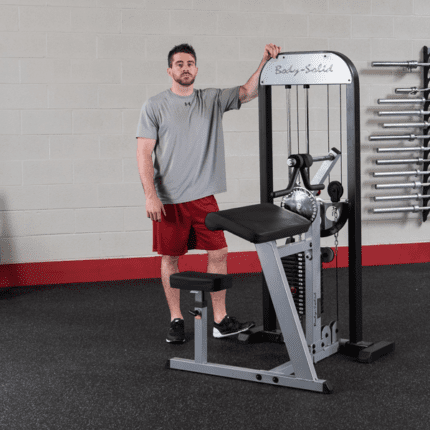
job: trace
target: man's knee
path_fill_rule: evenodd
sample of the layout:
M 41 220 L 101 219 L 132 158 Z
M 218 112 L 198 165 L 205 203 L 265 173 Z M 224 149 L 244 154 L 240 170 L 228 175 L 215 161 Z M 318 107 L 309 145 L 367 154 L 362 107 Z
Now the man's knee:
M 227 260 L 228 252 L 228 247 L 226 247 L 221 249 L 212 251 L 208 251 L 208 258 L 212 260 L 222 261 Z
M 175 256 L 163 255 L 162 258 L 162 263 L 172 265 L 177 265 L 178 261 L 180 257 L 179 256 Z

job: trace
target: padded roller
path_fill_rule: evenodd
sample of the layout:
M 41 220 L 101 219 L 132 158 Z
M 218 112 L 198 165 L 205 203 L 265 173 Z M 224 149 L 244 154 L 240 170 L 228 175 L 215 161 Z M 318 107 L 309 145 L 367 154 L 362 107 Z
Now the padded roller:
M 215 292 L 231 288 L 233 279 L 232 275 L 217 274 L 188 271 L 171 275 L 170 278 L 170 284 L 172 288 L 210 292 Z

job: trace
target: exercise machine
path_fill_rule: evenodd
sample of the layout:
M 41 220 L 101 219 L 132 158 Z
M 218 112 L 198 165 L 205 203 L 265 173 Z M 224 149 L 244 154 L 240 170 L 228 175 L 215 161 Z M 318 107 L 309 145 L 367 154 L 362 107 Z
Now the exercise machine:
M 196 292 L 195 312 L 202 317 L 195 320 L 195 360 L 176 358 L 168 360 L 168 367 L 172 369 L 184 370 L 258 382 L 329 393 L 333 390 L 327 381 L 318 379 L 311 356 L 280 257 L 286 255 L 290 252 L 306 250 L 312 252 L 312 241 L 308 240 L 292 245 L 288 245 L 278 248 L 275 240 L 305 233 L 309 230 L 319 229 L 319 225 L 298 214 L 270 203 L 264 203 L 210 214 L 206 217 L 206 224 L 210 230 L 223 229 L 255 244 L 257 251 L 284 336 L 288 354 L 291 360 L 284 364 L 268 371 L 250 369 L 207 362 L 207 305 L 204 294 L 208 291 L 217 291 L 223 288 L 222 277 L 218 282 L 210 274 L 186 272 L 170 276 L 172 288 L 190 289 Z
M 292 122 L 290 92 L 295 88 L 297 94 L 301 85 L 305 93 L 306 131 L 307 154 L 310 152 L 309 137 L 309 117 L 308 94 L 313 86 L 327 86 L 327 140 L 329 146 L 333 139 L 333 131 L 330 125 L 335 121 L 337 112 L 339 117 L 339 152 L 346 152 L 347 175 L 346 198 L 342 203 L 343 186 L 334 180 L 326 187 L 334 192 L 330 195 L 332 206 L 337 200 L 340 213 L 338 226 L 332 225 L 326 215 L 330 204 L 320 204 L 322 225 L 329 227 L 321 230 L 321 236 L 335 235 L 344 224 L 346 213 L 348 220 L 348 274 L 349 306 L 349 339 L 341 339 L 339 349 L 341 353 L 355 358 L 360 361 L 369 363 L 394 350 L 394 343 L 383 341 L 374 343 L 363 340 L 362 280 L 361 237 L 361 197 L 360 112 L 359 81 L 358 73 L 352 62 L 345 55 L 335 52 L 316 52 L 279 54 L 276 60 L 269 60 L 261 72 L 259 91 L 260 169 L 260 201 L 273 203 L 274 198 L 281 196 L 283 192 L 273 192 L 273 141 L 272 118 L 272 87 L 285 85 L 287 96 L 288 149 L 291 152 L 291 126 Z M 271 340 L 282 334 L 276 328 L 276 315 L 265 281 L 263 281 L 263 328 L 253 330 L 261 338 Z M 339 92 L 338 103 L 335 106 L 333 94 L 338 87 Z M 299 104 L 296 110 L 298 131 L 300 121 Z M 317 174 L 313 180 L 319 184 L 321 176 Z M 300 147 L 300 136 L 297 132 L 297 146 Z M 342 158 L 340 180 L 343 180 Z M 340 329 L 336 321 L 335 330 Z M 295 101 L 298 105 L 298 95 Z
M 209 214 L 206 219 L 206 226 L 212 230 L 223 229 L 255 244 L 264 275 L 263 290 L 263 327 L 257 327 L 244 337 L 256 338 L 260 341 L 281 341 L 285 343 L 290 362 L 267 371 L 250 369 L 207 362 L 207 317 L 205 293 L 226 288 L 231 284 L 231 277 L 193 272 L 171 275 L 171 287 L 190 290 L 196 294 L 195 315 L 200 315 L 202 319 L 195 319 L 195 360 L 173 358 L 168 361 L 168 368 L 191 371 L 329 393 L 333 390 L 327 380 L 318 379 L 314 364 L 338 351 L 369 363 L 394 350 L 394 343 L 384 341 L 376 343 L 365 342 L 362 338 L 362 314 L 360 145 L 359 84 L 357 71 L 349 59 L 336 52 L 312 52 L 307 53 L 282 53 L 267 62 L 261 72 L 259 86 L 260 172 L 260 204 L 231 209 Z M 338 85 L 342 102 L 342 85 L 345 89 L 346 102 L 339 112 L 346 110 L 347 161 L 347 199 L 342 200 L 343 186 L 339 181 L 331 181 L 327 186 L 331 201 L 327 203 L 316 196 L 325 187 L 324 183 L 342 154 L 343 120 L 340 120 L 340 150 L 332 146 L 324 156 L 311 156 L 310 151 L 309 90 L 312 85 L 326 85 L 329 98 L 329 86 Z M 326 326 L 321 325 L 322 298 L 321 283 L 321 237 L 337 234 L 348 219 L 350 339 L 340 339 L 338 321 L 334 320 Z M 285 86 L 287 92 L 288 154 L 289 182 L 287 188 L 274 192 L 273 171 L 272 86 Z M 293 87 L 298 91 L 299 86 L 303 86 L 306 103 L 306 152 L 291 153 L 291 103 L 289 96 Z M 329 220 L 326 213 L 331 206 L 337 214 L 334 221 Z M 314 176 L 310 179 L 311 168 L 317 161 L 322 163 Z M 297 143 L 299 148 L 299 108 L 297 95 Z M 274 203 L 274 198 L 283 197 L 280 207 Z M 332 104 L 327 100 L 327 116 Z M 278 240 L 285 242 L 278 247 Z

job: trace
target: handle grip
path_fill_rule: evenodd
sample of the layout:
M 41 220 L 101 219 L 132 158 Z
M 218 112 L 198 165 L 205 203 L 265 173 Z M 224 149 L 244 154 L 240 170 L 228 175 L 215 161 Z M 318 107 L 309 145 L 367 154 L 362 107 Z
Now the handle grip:
M 316 184 L 314 185 L 310 184 L 309 177 L 307 169 L 313 164 L 313 157 L 309 154 L 295 154 L 290 157 L 294 162 L 293 174 L 292 175 L 289 183 L 286 189 L 274 192 L 271 193 L 271 197 L 275 198 L 284 196 L 290 193 L 296 185 L 297 178 L 299 173 L 301 174 L 305 188 L 311 191 L 315 191 L 322 190 L 325 188 L 324 184 Z

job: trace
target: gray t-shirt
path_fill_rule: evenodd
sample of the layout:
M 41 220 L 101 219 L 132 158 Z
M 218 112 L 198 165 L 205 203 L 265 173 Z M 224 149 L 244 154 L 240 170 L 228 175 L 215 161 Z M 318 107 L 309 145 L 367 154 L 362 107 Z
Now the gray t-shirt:
M 157 140 L 154 150 L 154 182 L 157 194 L 163 204 L 184 203 L 226 191 L 226 179 L 224 145 L 222 119 L 224 112 L 234 109 L 239 109 L 241 105 L 239 98 L 239 87 L 227 89 L 195 89 L 192 95 L 183 97 L 175 94 L 169 89 L 147 100 L 142 108 L 136 136 Z

